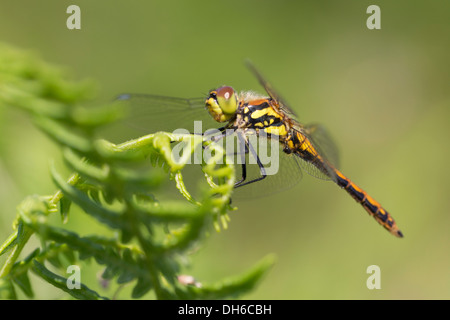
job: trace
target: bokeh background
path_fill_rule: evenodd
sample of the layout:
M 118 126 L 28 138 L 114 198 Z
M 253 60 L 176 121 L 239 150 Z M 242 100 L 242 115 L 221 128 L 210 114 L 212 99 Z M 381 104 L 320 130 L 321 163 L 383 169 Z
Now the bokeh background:
M 228 84 L 239 90 L 261 88 L 242 63 L 249 57 L 263 72 L 297 112 L 302 122 L 320 122 L 330 129 L 340 148 L 342 171 L 379 201 L 393 214 L 405 236 L 398 240 L 383 229 L 352 199 L 335 185 L 305 175 L 301 183 L 285 192 L 268 197 L 235 202 L 239 209 L 232 213 L 228 231 L 211 234 L 200 250 L 192 255 L 192 267 L 186 271 L 202 281 L 212 282 L 245 271 L 265 255 L 274 253 L 278 261 L 257 288 L 245 297 L 251 299 L 450 299 L 449 171 L 450 67 L 450 2 L 437 0 L 425 1 L 184 1 L 21 1 L 1 1 L 0 8 L 0 41 L 35 52 L 47 61 L 66 67 L 72 77 L 78 79 L 91 78 L 99 84 L 98 101 L 105 102 L 121 92 L 136 92 L 185 97 L 196 97 L 219 85 Z M 1 107 L 0 112 L 0 241 L 10 234 L 16 206 L 25 196 L 32 194 L 52 194 L 55 190 L 48 173 L 49 159 L 61 160 L 58 148 L 48 141 L 21 112 Z M 71 3 L 81 7 L 81 30 L 66 29 L 67 8 Z M 376 3 L 381 9 L 381 30 L 368 30 L 366 7 Z M 367 269 L 371 264 L 381 267 L 381 290 L 370 290 L 366 287 Z M 94 224 L 81 213 L 72 215 L 71 223 L 87 233 L 96 232 Z M 48 285 L 37 283 L 37 298 L 60 298 L 61 293 Z M 95 289 L 95 265 L 82 280 Z

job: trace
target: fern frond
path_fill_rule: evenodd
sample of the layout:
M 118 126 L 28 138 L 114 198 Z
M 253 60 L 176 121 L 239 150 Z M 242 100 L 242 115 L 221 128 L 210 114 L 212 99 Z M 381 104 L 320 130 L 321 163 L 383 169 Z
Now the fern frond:
M 124 113 L 119 104 L 110 104 L 88 109 L 84 104 L 93 97 L 93 84 L 66 81 L 62 72 L 30 55 L 0 44 L 0 104 L 18 108 L 29 114 L 35 125 L 60 146 L 65 163 L 74 173 L 69 177 L 63 177 L 52 163 L 50 170 L 52 179 L 59 190 L 53 195 L 27 197 L 19 206 L 13 232 L 0 247 L 0 255 L 8 254 L 0 272 L 0 298 L 17 298 L 16 286 L 29 298 L 35 295 L 29 277 L 30 271 L 48 283 L 78 299 L 106 299 L 83 283 L 78 290 L 67 287 L 68 278 L 62 276 L 68 265 L 78 265 L 83 260 L 93 260 L 104 268 L 102 279 L 115 280 L 120 285 L 127 283 L 133 284 L 131 296 L 139 299 L 152 289 L 157 299 L 191 299 L 235 297 L 251 290 L 274 261 L 269 257 L 246 273 L 235 278 L 199 287 L 180 282 L 178 276 L 190 248 L 201 243 L 211 228 L 226 227 L 234 183 L 234 167 L 226 161 L 226 154 L 218 144 L 210 143 L 214 156 L 201 165 L 208 187 L 196 199 L 184 183 L 183 174 L 189 158 L 202 140 L 193 135 L 180 135 L 158 132 L 119 144 L 97 139 L 96 132 L 100 126 L 117 120 Z M 63 227 L 75 206 L 119 236 L 81 235 Z M 155 194 L 167 180 L 171 180 L 186 201 L 161 200 Z M 21 252 L 33 234 L 41 239 L 41 246 L 36 248 L 25 258 L 19 259 Z M 190 147 L 180 160 L 173 157 L 173 145 L 180 142 Z M 57 226 L 50 217 L 56 214 L 61 215 L 63 224 Z M 166 168 L 167 174 L 155 169 L 158 164 Z

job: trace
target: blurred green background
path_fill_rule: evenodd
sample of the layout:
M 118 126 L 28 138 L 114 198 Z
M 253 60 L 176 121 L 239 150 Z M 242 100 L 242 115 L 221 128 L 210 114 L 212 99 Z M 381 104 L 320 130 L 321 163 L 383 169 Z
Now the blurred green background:
M 46 61 L 66 67 L 75 79 L 91 78 L 99 84 L 99 102 L 108 101 L 118 93 L 136 92 L 195 98 L 220 85 L 227 84 L 239 90 L 261 88 L 242 63 L 249 57 L 262 71 L 298 113 L 301 122 L 319 122 L 327 126 L 340 147 L 342 172 L 362 187 L 392 213 L 404 234 L 404 239 L 396 239 L 378 225 L 354 200 L 332 183 L 320 181 L 305 174 L 301 183 L 285 192 L 261 199 L 235 202 L 239 209 L 232 213 L 228 231 L 211 234 L 200 250 L 192 255 L 192 268 L 185 271 L 203 281 L 215 281 L 244 271 L 269 252 L 278 256 L 276 265 L 256 289 L 244 298 L 255 299 L 450 299 L 449 210 L 450 174 L 447 168 L 450 154 L 447 140 L 450 134 L 450 25 L 448 1 L 259 1 L 77 1 L 2 1 L 0 5 L 0 41 L 37 53 Z M 10 234 L 16 205 L 28 194 L 52 194 L 55 190 L 48 173 L 49 159 L 60 160 L 59 150 L 42 135 L 21 112 L 1 107 L 0 112 L 0 241 Z M 368 30 L 366 7 L 375 3 L 381 7 L 381 30 Z M 81 30 L 66 29 L 67 7 L 76 3 L 81 9 Z M 375 264 L 381 268 L 381 290 L 370 290 L 366 287 L 367 267 Z M 84 214 L 73 214 L 71 223 L 87 233 L 96 232 Z M 47 284 L 38 285 L 38 298 L 56 298 L 62 295 Z M 95 274 L 81 279 L 94 288 Z

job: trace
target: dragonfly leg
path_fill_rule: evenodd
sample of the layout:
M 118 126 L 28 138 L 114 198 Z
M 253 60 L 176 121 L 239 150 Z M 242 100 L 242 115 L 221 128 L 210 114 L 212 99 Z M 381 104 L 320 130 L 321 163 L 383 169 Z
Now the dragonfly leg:
M 239 187 L 241 183 L 243 183 L 246 179 L 246 164 L 244 163 L 240 166 L 242 166 L 242 172 L 241 179 L 235 183 L 235 188 Z
M 241 167 L 242 172 L 241 179 L 235 183 L 235 187 L 239 186 L 242 183 L 246 180 L 247 174 L 245 159 L 245 155 L 248 154 L 249 150 L 246 144 L 244 146 L 245 149 L 244 154 L 241 152 L 240 151 L 241 159 Z
M 236 182 L 234 187 L 236 188 L 256 182 L 263 180 L 267 176 L 266 171 L 258 156 L 253 147 L 251 144 L 249 144 L 247 139 L 239 134 L 238 133 L 238 137 L 244 145 L 245 147 L 245 152 L 243 155 L 241 152 L 242 168 L 242 179 L 237 182 Z M 261 176 L 257 178 L 253 179 L 249 181 L 245 181 L 246 179 L 246 166 L 245 155 L 250 151 L 251 153 L 255 158 L 259 167 Z
M 219 127 L 221 128 L 216 129 L 220 131 L 220 136 L 219 134 L 215 135 L 211 135 L 209 139 L 214 142 L 216 142 L 224 138 L 229 135 L 233 134 L 234 132 L 235 131 L 225 130 L 228 128 L 224 127 Z M 198 134 L 201 135 L 204 137 L 208 131 Z M 204 146 L 203 148 L 205 148 Z

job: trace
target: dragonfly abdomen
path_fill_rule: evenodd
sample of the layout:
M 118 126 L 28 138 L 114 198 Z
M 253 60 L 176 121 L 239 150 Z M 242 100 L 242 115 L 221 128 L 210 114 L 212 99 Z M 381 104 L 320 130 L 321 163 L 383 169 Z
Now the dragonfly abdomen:
M 298 131 L 293 131 L 284 140 L 285 147 L 284 150 L 288 153 L 293 153 L 305 161 L 312 164 L 315 167 L 323 174 L 336 182 L 337 185 L 344 189 L 359 203 L 360 203 L 371 216 L 392 234 L 398 237 L 403 237 L 403 235 L 397 226 L 391 215 L 376 201 L 363 190 L 346 177 L 331 164 L 320 155 L 309 139 Z
M 402 232 L 398 228 L 394 220 L 387 210 L 386 210 L 376 201 L 371 197 L 363 190 L 359 187 L 337 170 L 336 171 L 336 182 L 340 187 L 345 189 L 356 201 L 362 205 L 371 216 L 392 234 L 398 237 L 403 237 Z

